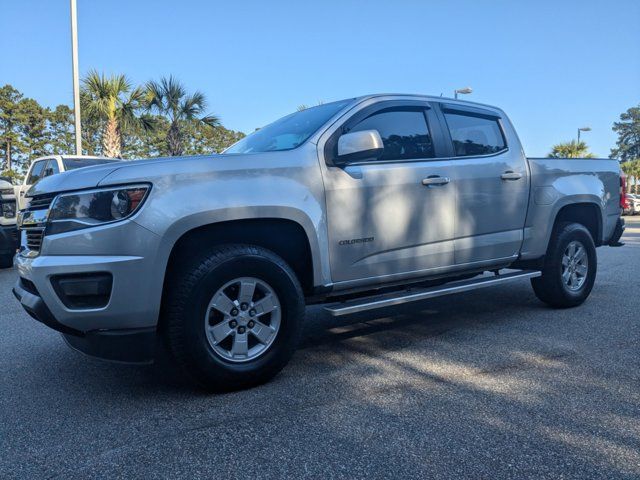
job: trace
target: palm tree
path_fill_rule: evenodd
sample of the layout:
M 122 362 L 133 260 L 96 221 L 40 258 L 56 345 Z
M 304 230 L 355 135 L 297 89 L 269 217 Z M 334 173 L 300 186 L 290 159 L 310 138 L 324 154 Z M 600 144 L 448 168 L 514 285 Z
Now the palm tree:
M 144 105 L 145 95 L 145 90 L 139 87 L 133 88 L 131 83 L 125 75 L 116 75 L 108 77 L 93 70 L 84 78 L 81 99 L 81 104 L 88 122 L 98 123 L 102 125 L 101 137 L 102 141 L 102 154 L 108 157 L 121 158 L 124 145 L 124 138 L 123 133 L 137 130 L 141 128 L 147 130 L 152 129 L 153 125 L 147 117 L 137 115 Z
M 579 142 L 573 141 L 557 144 L 552 147 L 552 151 L 548 155 L 548 157 L 553 158 L 593 158 L 596 156 L 589 152 L 589 149 L 586 143 L 581 141 Z
M 206 99 L 203 93 L 197 91 L 189 95 L 183 85 L 172 76 L 162 77 L 159 82 L 152 81 L 147 83 L 147 110 L 168 117 L 170 124 L 166 137 L 166 141 L 169 155 L 174 156 L 182 155 L 184 150 L 183 139 L 183 130 L 186 123 L 195 122 L 200 122 L 211 127 L 220 126 L 220 119 L 214 115 L 203 115 L 207 107 Z
M 637 159 L 624 162 L 620 164 L 622 170 L 627 176 L 627 188 L 630 193 L 631 190 L 631 177 L 633 177 L 634 190 L 636 194 L 640 193 L 640 159 Z

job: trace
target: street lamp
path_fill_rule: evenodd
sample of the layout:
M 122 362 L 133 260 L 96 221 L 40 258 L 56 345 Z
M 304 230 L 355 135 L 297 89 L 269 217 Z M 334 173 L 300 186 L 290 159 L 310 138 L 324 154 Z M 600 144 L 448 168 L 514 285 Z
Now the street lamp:
M 471 87 L 467 87 L 463 88 L 454 90 L 454 98 L 456 99 L 458 98 L 458 94 L 471 94 L 473 90 L 472 89 Z
M 76 155 L 82 155 L 81 130 L 80 101 L 79 88 L 78 54 L 77 18 L 77 13 L 76 0 L 70 0 L 71 26 L 72 54 L 72 66 L 73 86 L 74 108 L 75 139 Z
M 586 132 L 591 131 L 591 128 L 589 127 L 579 127 L 577 131 L 577 143 L 580 143 L 580 136 L 581 132 Z

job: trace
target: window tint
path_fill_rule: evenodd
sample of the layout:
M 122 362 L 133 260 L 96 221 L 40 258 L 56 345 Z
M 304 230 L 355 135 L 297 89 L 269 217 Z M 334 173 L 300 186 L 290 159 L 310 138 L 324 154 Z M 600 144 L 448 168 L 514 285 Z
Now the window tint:
M 42 178 L 43 170 L 47 161 L 45 160 L 34 162 L 31 172 L 27 181 L 27 184 L 31 185 L 35 183 Z
M 42 175 L 42 178 L 50 176 L 59 173 L 59 170 L 58 165 L 56 160 L 51 160 L 47 162 L 46 166 Z
M 496 119 L 486 118 L 459 113 L 445 112 L 445 117 L 452 139 L 456 156 L 473 156 L 491 154 L 504 150 L 506 146 L 499 123 Z
M 419 110 L 397 109 L 399 110 L 387 110 L 374 114 L 358 123 L 348 131 L 353 132 L 373 129 L 378 131 L 384 144 L 384 152 L 378 160 L 392 160 L 430 158 L 434 157 L 434 148 L 423 111 Z

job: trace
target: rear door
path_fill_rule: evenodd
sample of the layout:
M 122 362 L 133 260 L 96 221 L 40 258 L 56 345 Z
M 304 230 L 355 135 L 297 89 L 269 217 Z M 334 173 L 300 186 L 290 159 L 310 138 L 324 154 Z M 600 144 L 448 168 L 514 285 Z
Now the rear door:
M 449 135 L 453 157 L 451 163 L 456 181 L 455 263 L 459 265 L 468 263 L 494 261 L 498 264 L 501 260 L 516 257 L 521 248 L 529 195 L 529 173 L 527 164 L 520 145 L 510 124 L 500 111 L 467 106 L 441 104 L 441 118 L 445 124 L 443 130 Z M 510 145 L 507 139 L 513 140 Z
M 354 282 L 358 284 L 420 275 L 429 270 L 446 268 L 454 262 L 454 214 L 455 210 L 454 175 L 449 161 L 439 161 L 438 141 L 442 138 L 438 118 L 428 103 L 415 101 L 390 101 L 377 103 L 357 112 L 340 127 L 327 142 L 324 148 L 325 157 L 336 153 L 335 146 L 340 135 L 349 132 L 374 129 L 379 132 L 384 144 L 384 152 L 379 159 L 340 166 L 322 166 L 327 208 L 331 273 L 334 282 Z

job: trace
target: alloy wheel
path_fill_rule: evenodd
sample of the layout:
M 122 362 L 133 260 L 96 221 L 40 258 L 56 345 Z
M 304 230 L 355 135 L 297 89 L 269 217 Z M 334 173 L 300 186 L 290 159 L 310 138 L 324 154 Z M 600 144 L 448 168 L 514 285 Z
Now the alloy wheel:
M 274 289 L 267 283 L 259 279 L 251 277 L 241 277 L 228 282 L 217 290 L 209 303 L 204 319 L 207 338 L 209 344 L 217 355 L 228 361 L 237 362 L 245 362 L 253 360 L 267 351 L 274 341 L 278 333 L 281 322 L 281 307 L 279 299 Z

